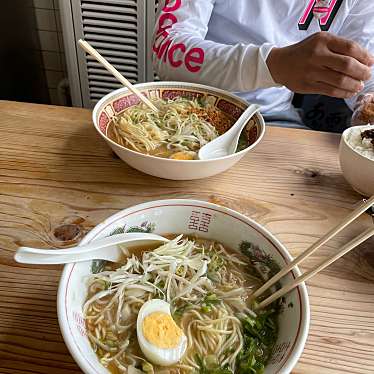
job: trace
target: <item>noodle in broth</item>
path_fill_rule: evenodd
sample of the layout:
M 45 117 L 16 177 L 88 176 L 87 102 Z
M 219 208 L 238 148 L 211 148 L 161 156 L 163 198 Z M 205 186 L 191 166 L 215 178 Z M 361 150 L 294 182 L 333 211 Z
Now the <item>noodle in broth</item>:
M 152 101 L 159 110 L 157 114 L 144 104 L 140 104 L 130 108 L 114 118 L 107 135 L 120 145 L 139 152 L 165 158 L 184 159 L 196 159 L 198 150 L 203 146 L 223 133 L 234 123 L 225 113 L 211 105 L 204 103 L 200 100 L 179 97 L 175 99 L 157 99 Z
M 110 267 L 100 273 L 91 275 L 89 279 L 89 293 L 83 309 L 89 338 L 102 364 L 113 373 L 176 373 L 226 374 L 231 373 L 261 373 L 276 339 L 277 330 L 274 310 L 270 307 L 257 316 L 251 308 L 250 296 L 263 282 L 246 256 L 230 250 L 219 243 L 214 241 L 179 236 L 169 242 L 153 250 L 144 250 L 128 253 L 124 265 L 117 268 Z M 144 303 L 152 299 L 162 299 L 170 303 L 173 318 L 184 332 L 188 342 L 187 351 L 179 363 L 170 367 L 158 367 L 148 362 L 142 353 L 137 342 L 136 321 L 139 310 Z M 262 321 L 264 331 L 252 331 Z M 245 371 L 247 362 L 254 367 L 252 371 Z M 257 338 L 259 332 L 270 341 Z

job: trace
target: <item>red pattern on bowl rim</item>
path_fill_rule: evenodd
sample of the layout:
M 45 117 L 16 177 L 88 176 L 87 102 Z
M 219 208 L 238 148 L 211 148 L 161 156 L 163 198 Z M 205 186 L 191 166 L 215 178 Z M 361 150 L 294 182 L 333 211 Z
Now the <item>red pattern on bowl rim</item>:
M 207 94 L 201 92 L 197 92 L 193 90 L 178 90 L 168 89 L 166 90 L 161 90 L 161 98 L 164 99 L 173 99 L 179 97 L 184 97 L 188 99 L 192 99 L 201 98 Z
M 103 134 L 106 134 L 106 130 L 108 125 L 110 121 L 110 120 L 107 114 L 103 111 L 100 113 L 99 120 L 99 127 Z
M 115 100 L 112 104 L 115 113 L 118 114 L 124 110 L 128 108 L 139 104 L 140 103 L 140 99 L 134 94 L 130 94 Z M 142 92 L 143 94 L 147 96 L 145 92 Z

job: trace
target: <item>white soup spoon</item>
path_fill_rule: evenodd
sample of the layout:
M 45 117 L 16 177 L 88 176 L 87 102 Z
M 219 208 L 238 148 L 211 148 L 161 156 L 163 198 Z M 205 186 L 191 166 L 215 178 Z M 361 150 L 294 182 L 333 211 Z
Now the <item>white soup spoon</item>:
M 26 247 L 19 247 L 14 257 L 17 262 L 28 264 L 61 264 L 79 262 L 91 260 L 106 260 L 112 262 L 118 262 L 123 260 L 124 254 L 121 247 L 125 248 L 138 247 L 170 241 L 159 235 L 147 233 L 126 233 L 111 236 L 95 240 L 89 244 L 63 249 L 42 249 Z
M 251 104 L 241 115 L 234 125 L 230 129 L 220 136 L 205 145 L 199 150 L 198 155 L 199 160 L 206 160 L 218 158 L 234 154 L 238 146 L 238 142 L 243 129 L 256 112 L 257 113 L 261 107 L 255 104 Z

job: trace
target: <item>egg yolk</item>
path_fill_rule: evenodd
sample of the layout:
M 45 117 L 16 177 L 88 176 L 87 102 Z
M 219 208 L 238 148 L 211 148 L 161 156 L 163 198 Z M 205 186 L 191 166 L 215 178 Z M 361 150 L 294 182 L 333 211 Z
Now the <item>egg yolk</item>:
M 170 315 L 166 313 L 160 312 L 154 312 L 145 317 L 142 324 L 143 334 L 147 341 L 152 344 L 159 348 L 168 349 L 177 347 L 183 334 L 182 330 L 178 327 Z
M 181 160 L 193 160 L 194 158 L 194 154 L 190 152 L 185 152 L 181 151 L 176 153 L 171 156 L 170 155 L 170 159 Z

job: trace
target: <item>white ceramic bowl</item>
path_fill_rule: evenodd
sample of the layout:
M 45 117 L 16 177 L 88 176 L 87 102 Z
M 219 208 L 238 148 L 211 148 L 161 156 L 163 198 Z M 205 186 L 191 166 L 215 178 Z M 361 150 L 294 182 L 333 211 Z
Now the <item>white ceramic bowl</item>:
M 265 273 L 277 266 L 282 267 L 291 260 L 291 256 L 282 244 L 267 230 L 252 220 L 232 210 L 213 204 L 201 201 L 189 200 L 165 200 L 151 202 L 135 206 L 124 210 L 112 216 L 97 226 L 83 239 L 82 244 L 88 243 L 98 238 L 110 235 L 114 231 L 118 232 L 135 231 L 141 230 L 160 234 L 171 233 L 197 234 L 201 237 L 217 240 L 238 251 L 241 246 L 251 247 L 250 257 Z M 86 298 L 87 288 L 85 281 L 86 277 L 91 274 L 92 262 L 65 265 L 58 291 L 58 314 L 60 327 L 67 346 L 72 355 L 85 374 L 108 374 L 107 370 L 101 365 L 91 347 L 85 331 L 85 326 L 82 314 L 82 306 Z M 289 373 L 295 365 L 302 352 L 309 331 L 309 303 L 306 287 L 302 284 L 286 296 L 283 309 L 279 317 L 279 333 L 273 355 L 265 371 L 266 374 Z M 300 273 L 297 267 L 293 272 L 283 278 L 281 284 L 288 283 Z
M 128 149 L 116 143 L 107 136 L 108 126 L 112 118 L 132 106 L 139 104 L 139 99 L 126 88 L 121 88 L 110 93 L 102 98 L 95 106 L 93 113 L 93 122 L 96 129 L 112 149 L 121 159 L 134 168 L 148 174 L 162 178 L 176 180 L 190 180 L 208 177 L 229 169 L 260 142 L 265 132 L 265 122 L 259 112 L 248 122 L 247 131 L 251 139 L 251 145 L 245 149 L 232 155 L 211 160 L 173 160 L 143 154 Z M 220 89 L 192 83 L 174 82 L 150 82 L 152 83 L 137 84 L 136 87 L 144 94 L 150 98 L 172 98 L 181 96 L 190 98 L 207 97 L 218 108 L 222 110 L 235 121 L 247 107 L 248 103 L 238 97 Z
M 343 175 L 349 184 L 359 193 L 365 196 L 370 196 L 374 195 L 374 161 L 362 155 L 352 148 L 350 144 L 348 143 L 347 138 L 352 128 L 348 128 L 343 132 L 340 143 L 339 152 L 340 164 Z M 366 126 L 360 126 L 357 128 L 363 128 Z

